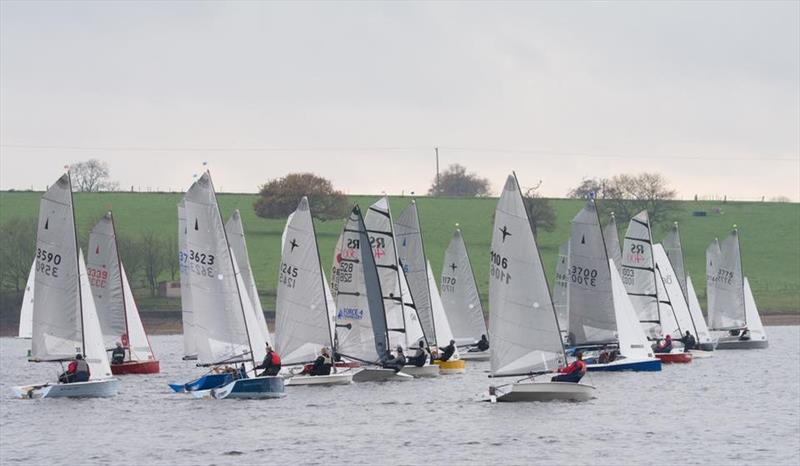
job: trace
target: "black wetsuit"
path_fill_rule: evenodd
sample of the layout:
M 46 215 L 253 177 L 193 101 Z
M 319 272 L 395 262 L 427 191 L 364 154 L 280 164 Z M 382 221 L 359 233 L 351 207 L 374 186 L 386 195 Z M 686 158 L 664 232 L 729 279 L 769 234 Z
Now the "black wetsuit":
M 121 347 L 116 347 L 112 352 L 112 358 L 111 363 L 114 364 L 120 364 L 124 362 L 125 354 L 125 349 Z

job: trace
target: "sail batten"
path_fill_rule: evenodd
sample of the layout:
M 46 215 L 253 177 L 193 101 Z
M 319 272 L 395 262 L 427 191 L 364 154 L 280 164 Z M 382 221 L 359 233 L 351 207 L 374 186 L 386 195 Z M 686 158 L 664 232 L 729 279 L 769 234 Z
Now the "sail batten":
M 625 236 L 622 258 L 621 278 L 645 331 L 650 338 L 660 338 L 660 329 L 658 324 L 648 324 L 648 322 L 661 321 L 660 310 L 658 300 L 657 279 L 653 257 L 652 238 L 647 210 L 640 212 L 630 220 Z

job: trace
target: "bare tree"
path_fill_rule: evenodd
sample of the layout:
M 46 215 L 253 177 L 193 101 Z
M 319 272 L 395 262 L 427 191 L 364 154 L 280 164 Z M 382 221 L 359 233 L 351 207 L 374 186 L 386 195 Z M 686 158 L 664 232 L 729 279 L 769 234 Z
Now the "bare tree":
M 531 227 L 535 237 L 538 237 L 538 233 L 540 229 L 550 232 L 554 230 L 556 225 L 556 213 L 548 199 L 542 197 L 538 192 L 541 182 L 533 187 L 525 190 L 523 197 L 526 210 L 530 219 Z
M 141 243 L 139 247 L 142 255 L 144 277 L 147 285 L 151 292 L 151 296 L 155 297 L 158 289 L 158 279 L 167 264 L 168 258 L 166 257 L 167 251 L 167 247 L 164 241 L 153 231 L 146 231 L 140 238 Z
M 438 187 L 435 179 L 428 192 L 429 195 L 442 196 L 483 197 L 490 195 L 490 183 L 488 179 L 479 177 L 476 173 L 467 173 L 467 169 L 463 166 L 458 164 L 451 164 L 445 171 L 440 174 Z
M 623 174 L 614 176 L 604 187 L 604 201 L 597 205 L 606 213 L 613 211 L 620 222 L 627 222 L 641 210 L 647 210 L 651 224 L 655 225 L 668 219 L 669 212 L 675 207 L 669 201 L 675 198 L 676 191 L 670 188 L 666 180 L 661 174 L 653 173 L 643 173 L 636 175 Z
M 118 183 L 110 181 L 110 172 L 107 163 L 96 159 L 89 159 L 91 160 L 75 163 L 70 166 L 70 173 L 73 183 L 73 187 L 76 191 L 87 192 L 95 192 L 103 190 L 108 191 L 112 191 L 118 189 Z
M 30 217 L 13 217 L 0 224 L 0 265 L 0 291 L 18 293 L 24 289 L 35 256 L 37 219 Z
M 609 180 L 605 178 L 584 178 L 579 185 L 574 188 L 567 193 L 567 198 L 580 199 L 590 199 L 588 198 L 603 199 L 606 195 L 606 187 L 609 183 Z

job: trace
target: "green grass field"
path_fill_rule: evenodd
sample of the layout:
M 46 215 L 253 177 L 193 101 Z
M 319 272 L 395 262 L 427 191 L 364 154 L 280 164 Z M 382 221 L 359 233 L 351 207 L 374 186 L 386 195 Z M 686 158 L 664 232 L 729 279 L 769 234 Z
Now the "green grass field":
M 688 270 L 694 280 L 701 302 L 705 302 L 705 248 L 715 238 L 725 236 L 734 223 L 739 226 L 744 267 L 761 310 L 771 312 L 797 312 L 800 308 L 800 204 L 780 203 L 733 203 L 677 201 L 674 218 L 680 225 Z M 448 245 L 455 223 L 459 223 L 464 234 L 483 299 L 487 298 L 488 282 L 486 262 L 490 240 L 495 199 L 420 198 L 417 202 L 423 226 L 425 246 L 436 275 L 441 271 L 444 250 Z M 118 193 L 79 193 L 75 195 L 75 209 L 81 242 L 85 242 L 90 228 L 107 209 L 113 208 L 118 231 L 133 236 L 151 230 L 177 242 L 177 205 L 182 193 Z M 265 309 L 273 309 L 275 286 L 280 255 L 280 239 L 285 220 L 267 220 L 256 217 L 251 207 L 257 196 L 248 194 L 219 194 L 219 202 L 225 219 L 236 209 L 240 209 L 246 231 L 250 258 Z M 539 245 L 543 259 L 548 266 L 548 276 L 552 279 L 559 244 L 568 238 L 571 218 L 582 208 L 582 201 L 556 199 L 551 201 L 557 213 L 557 228 L 552 232 L 540 232 Z M 41 192 L 0 192 L 0 224 L 14 217 L 37 217 Z M 324 268 L 329 268 L 334 246 L 342 225 L 340 221 L 316 221 L 318 239 Z M 138 292 L 142 309 L 178 306 L 175 300 L 146 299 L 143 292 Z M 392 197 L 391 206 L 396 216 L 410 202 L 410 198 Z M 350 201 L 357 202 L 364 208 L 379 196 L 352 196 Z M 653 231 L 656 242 L 662 238 L 668 223 Z M 692 211 L 707 210 L 708 217 L 693 217 Z M 723 214 L 713 213 L 715 208 L 722 208 Z M 619 225 L 623 233 L 626 225 Z

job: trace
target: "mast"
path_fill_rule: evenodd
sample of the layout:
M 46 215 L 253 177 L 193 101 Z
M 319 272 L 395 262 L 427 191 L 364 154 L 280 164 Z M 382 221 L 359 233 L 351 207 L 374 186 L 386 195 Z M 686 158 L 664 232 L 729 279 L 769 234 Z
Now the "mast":
M 422 233 L 422 229 L 416 205 L 416 200 L 412 198 L 412 203 L 414 206 L 414 212 L 418 228 L 423 256 L 427 266 L 427 256 L 425 250 L 424 241 Z M 431 306 L 431 325 L 433 333 L 433 342 L 438 346 L 438 340 L 436 336 L 435 316 L 433 315 L 432 308 L 432 297 L 429 297 L 429 301 Z M 426 271 L 425 278 L 429 295 L 431 289 L 429 276 Z M 426 341 L 427 345 L 430 351 L 430 343 Z M 423 337 L 427 340 L 425 335 L 423 330 Z M 418 315 L 418 311 L 416 310 Z M 438 155 L 438 148 L 437 153 Z M 412 297 L 413 299 L 413 292 Z
M 81 278 L 80 267 L 80 249 L 78 243 L 75 219 L 74 198 L 70 173 L 68 169 L 67 174 L 69 183 L 70 197 L 73 225 L 73 234 L 74 236 L 76 249 L 75 254 L 76 266 L 78 281 L 78 299 L 79 313 L 81 324 L 81 336 L 82 354 L 85 355 L 86 351 L 85 336 L 83 310 L 82 295 L 80 283 Z
M 689 309 L 689 300 L 688 287 L 685 285 L 687 276 L 682 245 L 679 229 L 678 222 L 674 221 L 674 228 L 676 233 L 676 237 L 680 253 L 681 262 L 683 263 L 684 285 L 680 287 L 681 283 L 679 279 L 679 285 L 688 309 Z M 693 313 L 689 310 L 689 317 L 696 337 L 699 342 L 700 335 L 694 317 Z M 669 257 L 667 257 L 668 261 Z
M 591 198 L 588 200 L 594 208 L 596 219 L 597 217 L 597 224 L 605 253 L 604 267 L 606 267 L 609 272 L 609 278 L 614 273 L 620 270 L 621 264 L 615 264 L 616 271 L 612 271 L 609 263 L 608 250 L 606 246 L 606 242 L 600 220 L 599 213 L 595 199 Z M 616 304 L 613 298 L 613 283 L 612 285 L 612 306 L 616 308 Z M 616 223 L 613 212 L 611 214 L 612 221 Z M 622 345 L 619 344 L 619 337 L 617 336 L 617 341 L 618 347 Z M 569 303 L 569 294 L 568 292 L 567 297 Z M 568 286 L 572 279 L 568 280 Z M 617 329 L 617 334 L 620 332 Z M 616 317 L 616 309 L 615 312 Z
M 745 307 L 744 311 L 744 317 L 745 329 L 747 326 L 747 316 L 745 300 L 744 280 L 743 269 L 743 263 L 741 253 L 741 247 L 739 239 L 737 224 L 733 224 L 733 232 L 736 237 L 737 248 L 739 255 L 739 272 L 741 277 L 742 287 L 742 302 Z
M 127 311 L 127 307 L 125 297 L 125 289 L 122 276 L 123 272 L 121 266 L 121 262 L 114 220 L 113 213 L 109 210 L 109 215 L 111 222 L 112 232 L 114 239 L 115 252 L 117 257 L 117 267 L 119 272 L 120 288 L 123 294 L 122 298 L 123 309 L 123 313 L 125 324 L 125 333 L 129 348 L 130 346 L 130 332 L 128 324 Z M 130 354 L 130 347 L 129 349 L 129 356 Z

